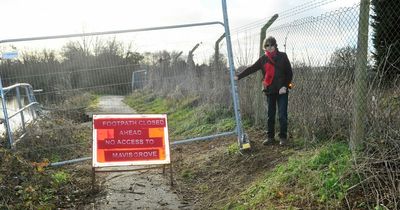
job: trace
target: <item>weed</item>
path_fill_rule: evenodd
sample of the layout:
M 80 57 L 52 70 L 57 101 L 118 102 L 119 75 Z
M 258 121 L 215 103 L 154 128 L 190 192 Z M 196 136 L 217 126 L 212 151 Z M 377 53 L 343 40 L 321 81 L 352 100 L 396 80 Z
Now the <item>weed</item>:
M 184 178 L 185 180 L 189 180 L 188 181 L 193 179 L 194 178 L 193 171 L 192 171 L 188 169 L 187 169 L 183 171 L 181 175 L 183 179 Z
M 58 171 L 60 172 L 57 172 L 51 175 L 53 183 L 54 183 L 58 186 L 59 186 L 68 182 L 70 175 L 67 173 L 63 171 Z
M 200 192 L 205 193 L 208 191 L 209 191 L 209 186 L 207 184 L 203 183 L 201 185 L 200 183 L 197 187 Z
M 238 153 L 239 152 L 239 148 L 237 143 L 232 143 L 234 144 L 229 145 L 227 149 L 228 155 L 233 155 Z

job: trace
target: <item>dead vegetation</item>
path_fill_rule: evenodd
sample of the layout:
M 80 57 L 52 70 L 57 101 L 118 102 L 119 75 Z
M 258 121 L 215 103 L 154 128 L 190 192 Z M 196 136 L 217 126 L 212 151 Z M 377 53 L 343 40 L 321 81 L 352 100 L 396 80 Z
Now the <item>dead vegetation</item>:
M 29 127 L 27 136 L 16 145 L 17 150 L 11 150 L 0 147 L 0 189 L 0 207 L 8 209 L 43 209 L 66 208 L 74 208 L 92 202 L 93 196 L 100 192 L 99 187 L 92 188 L 91 177 L 91 166 L 86 166 L 76 165 L 59 168 L 50 167 L 48 163 L 90 155 L 91 141 L 91 132 L 89 127 L 71 122 L 73 121 L 62 119 L 51 120 L 41 120 L 37 122 Z

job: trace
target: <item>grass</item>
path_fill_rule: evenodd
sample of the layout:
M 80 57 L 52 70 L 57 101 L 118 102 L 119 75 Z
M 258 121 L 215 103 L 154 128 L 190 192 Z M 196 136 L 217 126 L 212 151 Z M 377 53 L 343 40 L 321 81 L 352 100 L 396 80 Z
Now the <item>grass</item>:
M 359 182 L 356 176 L 352 174 L 352 165 L 351 154 L 347 143 L 340 141 L 322 143 L 311 149 L 305 149 L 295 152 L 290 149 L 282 151 L 282 155 L 290 156 L 287 162 L 276 166 L 272 171 L 266 171 L 264 175 L 252 183 L 250 187 L 239 195 L 233 198 L 226 204 L 217 208 L 232 209 L 339 209 L 343 207 L 345 196 L 350 187 Z M 125 98 L 125 102 L 140 113 L 167 113 L 171 137 L 177 139 L 233 130 L 235 126 L 232 112 L 225 108 L 211 105 L 199 105 L 198 98 L 194 96 L 181 99 L 158 98 L 150 94 L 137 93 Z M 187 170 L 182 172 L 181 177 L 187 181 L 193 178 L 193 171 Z M 232 144 L 227 147 L 227 155 L 237 154 L 237 144 Z M 305 146 L 298 145 L 301 149 Z M 298 143 L 304 141 L 293 141 Z
M 224 208 L 227 209 L 305 209 L 303 208 L 318 209 L 329 208 L 334 209 L 341 208 L 347 191 L 353 184 L 357 183 L 356 177 L 351 174 L 351 155 L 347 143 L 329 143 L 317 149 L 297 153 L 289 158 L 288 162 L 277 166 L 273 171 L 266 172 L 265 176 L 255 183 L 238 197 L 228 203 Z
M 229 110 L 225 107 L 214 105 L 199 105 L 199 98 L 196 96 L 191 96 L 179 99 L 163 98 L 159 98 L 154 95 L 142 92 L 137 92 L 125 98 L 123 101 L 139 113 L 148 114 L 167 114 L 170 137 L 172 139 L 181 139 L 229 131 L 233 130 L 235 126 L 235 122 L 233 116 L 233 111 Z

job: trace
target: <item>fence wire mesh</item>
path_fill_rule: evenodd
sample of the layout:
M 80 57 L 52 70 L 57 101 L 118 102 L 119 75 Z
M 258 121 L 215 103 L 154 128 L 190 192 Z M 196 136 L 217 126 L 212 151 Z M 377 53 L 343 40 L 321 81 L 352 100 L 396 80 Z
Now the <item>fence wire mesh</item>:
M 0 70 L 4 86 L 19 82 L 29 83 L 36 89 L 43 89 L 36 97 L 50 117 L 45 119 L 40 129 L 33 129 L 30 135 L 33 139 L 46 139 L 36 146 L 31 146 L 36 141 L 26 142 L 25 150 L 35 156 L 37 150 L 52 150 L 53 157 L 41 156 L 36 158 L 50 158 L 54 161 L 80 157 L 90 154 L 91 142 L 80 139 L 91 139 L 91 128 L 83 123 L 90 113 L 99 112 L 90 103 L 106 95 L 118 95 L 124 97 L 138 90 L 145 91 L 155 95 L 147 100 L 154 100 L 157 95 L 177 100 L 189 96 L 193 99 L 187 105 L 202 104 L 207 105 L 204 111 L 214 110 L 217 115 L 221 114 L 233 117 L 233 111 L 218 112 L 220 106 L 225 110 L 232 110 L 232 103 L 224 41 L 215 43 L 224 31 L 212 29 L 213 32 L 196 31 L 194 32 L 208 34 L 201 40 L 191 40 L 189 35 L 181 36 L 175 41 L 161 40 L 155 35 L 151 52 L 143 52 L 134 49 L 133 45 L 125 44 L 118 40 L 132 40 L 144 38 L 139 35 L 117 35 L 110 37 L 89 37 L 78 39 L 61 39 L 60 48 L 37 51 L 26 50 L 17 60 L 1 61 Z M 333 11 L 317 16 L 296 18 L 299 14 L 332 2 L 324 0 L 311 2 L 295 9 L 284 11 L 273 25 L 267 31 L 267 36 L 274 36 L 277 40 L 279 50 L 286 52 L 292 64 L 294 75 L 294 88 L 290 90 L 289 103 L 289 132 L 291 137 L 304 139 L 306 144 L 324 139 L 338 140 L 349 139 L 353 128 L 355 87 L 358 51 L 357 44 L 359 29 L 360 4 Z M 366 106 L 360 111 L 366 115 L 360 122 L 366 126 L 365 137 L 361 140 L 364 148 L 357 157 L 355 169 L 362 181 L 361 188 L 355 186 L 349 190 L 361 190 L 363 195 L 392 209 L 399 208 L 399 181 L 400 167 L 398 160 L 400 133 L 399 44 L 399 17 L 400 5 L 392 0 L 389 8 L 385 7 L 389 22 L 373 17 L 380 15 L 377 6 L 384 1 L 372 1 L 371 12 L 366 69 L 366 95 L 361 101 Z M 232 30 L 232 40 L 236 66 L 238 72 L 258 59 L 260 30 L 263 20 Z M 265 100 L 261 92 L 261 82 L 257 81 L 257 75 L 253 75 L 239 83 L 241 110 L 242 116 L 254 125 L 264 127 L 266 122 L 266 111 Z M 0 46 L 4 48 L 32 49 L 41 40 Z M 56 120 L 51 116 L 60 116 L 73 120 L 66 122 Z M 175 46 L 169 51 L 163 51 L 160 42 L 165 46 Z M 82 150 L 73 157 L 68 156 L 69 151 Z M 114 105 L 105 103 L 106 110 L 113 111 Z M 177 137 L 186 137 L 183 130 Z M 193 47 L 187 48 L 187 43 L 191 43 Z M 144 36 L 152 36 L 150 31 Z M 183 49 L 179 44 L 186 44 Z M 216 131 L 223 132 L 232 129 Z M 384 28 L 379 31 L 376 27 Z
M 137 111 L 128 107 L 127 97 L 134 98 L 139 96 L 136 92 L 145 92 L 148 96 L 147 101 L 157 103 L 158 97 L 167 97 L 173 101 L 169 103 L 185 103 L 188 107 L 202 105 L 204 112 L 210 112 L 214 113 L 216 123 L 221 123 L 223 129 L 212 130 L 201 135 L 217 134 L 234 130 L 234 115 L 230 90 L 229 75 L 226 59 L 221 53 L 225 48 L 220 49 L 220 38 L 224 30 L 220 27 L 205 26 L 197 28 L 178 29 L 189 36 L 171 38 L 172 32 L 162 30 L 163 39 L 149 37 L 159 36 L 160 32 L 145 32 L 147 35 L 125 34 L 114 34 L 110 36 L 88 36 L 80 38 L 66 38 L 55 40 L 39 40 L 2 44 L 2 49 L 18 49 L 20 55 L 17 59 L 3 60 L 0 66 L 1 78 L 5 87 L 17 83 L 29 83 L 36 89 L 41 89 L 35 95 L 43 110 L 44 116 L 39 125 L 40 129 L 34 125 L 26 141 L 20 143 L 20 150 L 25 150 L 37 158 L 34 159 L 47 158 L 53 162 L 70 158 L 75 158 L 90 155 L 91 138 L 90 119 L 93 113 L 133 113 Z M 200 136 L 183 130 L 175 131 L 172 126 L 172 140 L 177 140 L 191 138 Z M 133 46 L 132 41 L 139 38 L 156 41 L 147 45 Z M 46 150 L 51 152 L 54 157 L 36 157 L 38 150 L 42 151 Z M 199 40 L 189 37 L 194 33 L 203 33 L 208 35 Z M 204 126 L 199 123 L 194 127 L 187 127 L 186 130 L 197 129 L 199 134 Z M 156 44 L 160 46 L 159 50 L 146 52 L 133 49 L 138 48 L 152 50 Z M 13 110 L 13 97 L 6 98 L 9 110 Z M 166 109 L 149 111 L 155 113 L 175 114 Z M 172 125 L 181 123 L 168 120 Z M 204 115 L 204 113 L 190 113 L 194 115 Z M 169 48 L 165 50 L 161 47 Z
M 354 80 L 354 73 L 357 41 L 359 5 L 345 8 L 315 17 L 308 17 L 286 23 L 281 21 L 277 22 L 267 30 L 267 36 L 274 36 L 278 42 L 278 49 L 287 53 L 292 65 L 294 76 L 293 82 L 295 87 L 290 91 L 289 118 L 293 128 L 292 135 L 299 135 L 312 139 L 321 139 L 337 132 L 348 137 L 349 133 L 352 105 L 351 91 Z M 242 86 L 242 101 L 242 108 L 247 115 L 253 118 L 257 111 L 262 112 L 258 115 L 263 117 L 262 123 L 266 122 L 265 110 L 253 106 L 259 106 L 251 99 L 261 91 L 261 84 L 254 85 L 254 78 L 247 80 Z M 349 125 L 343 128 L 343 124 Z
M 361 138 L 357 139 L 361 152 L 355 150 L 355 170 L 361 181 L 361 185 L 351 187 L 350 192 L 355 194 L 360 193 L 372 202 L 368 205 L 381 205 L 395 209 L 399 207 L 400 190 L 397 188 L 400 168 L 395 154 L 399 152 L 400 144 L 399 67 L 399 35 L 400 26 L 393 23 L 399 20 L 399 15 L 393 14 L 400 9 L 394 1 L 384 3 L 380 1 L 372 1 L 369 23 L 361 32 L 366 40 L 360 40 L 359 34 L 361 18 L 360 13 L 360 4 L 333 11 L 317 16 L 305 17 L 294 20 L 287 18 L 279 18 L 267 31 L 267 36 L 274 36 L 277 40 L 279 50 L 286 52 L 292 65 L 294 76 L 293 80 L 294 86 L 289 95 L 289 128 L 290 136 L 304 139 L 306 145 L 326 139 L 336 141 L 342 139 L 348 140 L 359 134 L 355 134 L 358 127 L 362 130 Z M 261 93 L 261 82 L 256 81 L 263 79 L 258 75 L 253 75 L 239 83 L 242 113 L 246 118 L 251 118 L 255 125 L 264 127 L 266 123 L 266 97 L 258 97 Z M 240 51 L 239 71 L 256 60 L 258 55 L 247 53 L 253 51 L 257 51 L 259 35 L 252 31 L 253 25 L 241 28 L 233 42 L 238 42 L 236 51 Z M 348 208 L 353 208 L 351 203 Z

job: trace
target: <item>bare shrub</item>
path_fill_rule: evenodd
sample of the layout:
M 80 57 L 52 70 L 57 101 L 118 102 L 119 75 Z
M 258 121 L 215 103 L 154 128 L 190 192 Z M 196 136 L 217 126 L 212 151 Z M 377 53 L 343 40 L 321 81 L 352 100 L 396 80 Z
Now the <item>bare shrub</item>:
M 365 148 L 361 153 L 357 155 L 357 159 L 356 163 L 357 171 L 361 179 L 360 185 L 351 189 L 350 194 L 353 195 L 361 191 L 364 198 L 370 201 L 370 205 L 377 207 L 385 207 L 389 209 L 400 209 L 400 164 L 399 160 L 400 146 L 400 88 L 384 89 L 378 87 L 372 90 L 369 95 L 368 102 L 368 123 L 367 136 L 365 140 Z

